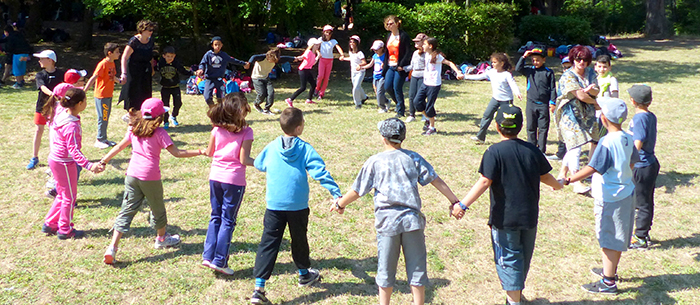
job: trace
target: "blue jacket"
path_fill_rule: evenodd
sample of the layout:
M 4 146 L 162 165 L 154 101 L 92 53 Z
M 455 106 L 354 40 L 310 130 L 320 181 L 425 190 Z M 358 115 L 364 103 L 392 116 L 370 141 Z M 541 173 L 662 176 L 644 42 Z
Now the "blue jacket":
M 246 63 L 230 56 L 226 53 L 222 51 L 215 53 L 210 49 L 203 57 L 199 65 L 199 69 L 203 70 L 206 78 L 211 79 L 215 79 L 223 77 L 225 74 L 226 68 L 228 63 L 231 62 L 237 65 L 244 66 Z
M 324 161 L 311 145 L 295 136 L 291 147 L 284 149 L 282 145 L 282 137 L 280 136 L 268 144 L 256 158 L 254 164 L 257 169 L 267 173 L 266 195 L 267 209 L 279 211 L 298 211 L 308 208 L 309 188 L 307 173 L 315 180 L 319 181 L 322 186 L 330 191 L 331 195 L 335 198 L 342 196 L 340 189 L 326 169 Z

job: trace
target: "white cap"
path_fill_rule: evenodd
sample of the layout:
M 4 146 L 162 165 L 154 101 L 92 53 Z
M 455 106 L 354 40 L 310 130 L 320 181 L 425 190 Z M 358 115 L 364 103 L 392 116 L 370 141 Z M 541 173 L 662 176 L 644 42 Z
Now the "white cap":
M 319 44 L 322 42 L 320 39 L 312 38 L 310 38 L 307 43 L 308 46 L 311 46 Z
M 379 40 L 375 40 L 372 45 L 371 50 L 377 50 L 384 47 L 384 45 L 383 41 Z
M 34 53 L 33 56 L 39 58 L 47 58 L 52 59 L 55 63 L 57 60 L 57 58 L 55 52 L 52 50 L 45 50 L 39 53 Z

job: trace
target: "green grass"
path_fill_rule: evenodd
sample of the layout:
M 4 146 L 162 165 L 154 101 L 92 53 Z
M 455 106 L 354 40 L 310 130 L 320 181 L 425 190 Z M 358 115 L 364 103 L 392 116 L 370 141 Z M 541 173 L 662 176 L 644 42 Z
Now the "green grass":
M 0 189 L 0 303 L 7 304 L 230 304 L 243 304 L 253 289 L 252 271 L 264 213 L 265 175 L 249 168 L 246 193 L 232 240 L 231 266 L 237 273 L 229 278 L 198 267 L 210 213 L 208 187 L 209 158 L 176 159 L 163 151 L 162 170 L 170 232 L 182 235 L 183 242 L 177 249 L 153 250 L 154 231 L 147 225 L 147 213 L 140 213 L 134 219 L 132 232 L 124 236 L 114 268 L 102 264 L 102 255 L 109 242 L 110 228 L 120 208 L 124 173 L 128 163 L 129 149 L 118 155 L 103 173 L 97 175 L 84 171 L 80 179 L 78 203 L 74 220 L 76 227 L 87 231 L 87 239 L 62 242 L 38 232 L 51 201 L 43 196 L 48 142 L 44 136 L 38 170 L 24 170 L 31 153 L 32 121 L 36 91 L 27 89 L 18 91 L 0 87 L 0 170 L 6 182 Z M 700 112 L 698 68 L 699 39 L 668 41 L 622 40 L 614 41 L 627 56 L 613 63 L 613 71 L 622 86 L 621 98 L 628 99 L 625 89 L 637 82 L 651 84 L 655 94 L 651 109 L 659 116 L 657 154 L 662 165 L 656 191 L 656 213 L 652 236 L 657 245 L 651 250 L 624 252 L 619 271 L 622 293 L 617 296 L 597 296 L 584 292 L 578 287 L 595 279 L 587 269 L 600 265 L 600 254 L 594 231 L 592 199 L 574 194 L 570 187 L 558 193 L 542 187 L 539 235 L 525 294 L 535 304 L 696 304 L 700 293 L 700 196 L 698 170 L 700 163 L 695 124 Z M 274 273 L 267 286 L 269 298 L 277 304 L 376 304 L 376 247 L 372 198 L 368 195 L 351 205 L 343 216 L 329 213 L 329 192 L 311 181 L 309 234 L 312 264 L 325 275 L 322 283 L 311 288 L 298 288 L 287 234 Z M 502 304 L 504 296 L 494 269 L 488 226 L 488 195 L 482 196 L 461 222 L 448 217 L 445 198 L 430 186 L 421 189 L 427 223 L 426 236 L 430 282 L 426 299 L 433 304 Z M 485 145 L 475 145 L 469 140 L 491 94 L 489 82 L 446 81 L 437 103 L 439 134 L 429 137 L 420 136 L 421 122 L 410 123 L 404 147 L 423 155 L 461 199 L 478 177 L 477 170 Z M 365 159 L 382 150 L 375 124 L 389 115 L 377 113 L 371 105 L 358 111 L 351 106 L 350 79 L 344 73 L 333 76 L 327 98 L 321 105 L 298 105 L 306 114 L 306 127 L 302 137 L 317 149 L 344 193 L 348 190 Z M 205 148 L 211 127 L 205 115 L 206 107 L 201 96 L 185 96 L 181 117 L 182 126 L 168 130 L 177 146 L 188 149 Z M 276 118 L 253 112 L 247 117 L 255 133 L 253 156 L 281 133 Z M 91 147 L 96 133 L 94 108 L 90 106 L 83 114 L 84 154 L 95 161 L 107 152 Z M 276 109 L 298 84 L 296 75 L 287 75 L 276 84 Z M 412 301 L 401 262 L 393 303 L 406 304 Z M 117 141 L 124 135 L 126 125 L 119 119 L 124 112 L 115 105 L 109 128 L 110 139 Z M 555 130 L 550 130 L 549 152 L 555 151 Z M 498 139 L 493 129 L 486 138 L 491 144 Z M 524 93 L 524 79 L 518 75 L 517 82 Z M 547 66 L 558 67 L 557 60 L 550 59 Z M 553 162 L 555 176 L 560 163 Z

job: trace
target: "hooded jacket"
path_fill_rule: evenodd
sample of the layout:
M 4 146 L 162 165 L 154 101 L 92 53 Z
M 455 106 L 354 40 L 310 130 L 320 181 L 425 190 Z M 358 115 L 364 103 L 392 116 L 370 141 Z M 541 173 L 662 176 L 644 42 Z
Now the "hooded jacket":
M 57 107 L 54 119 L 50 124 L 50 150 L 49 159 L 59 162 L 75 162 L 83 168 L 91 168 L 92 164 L 81 152 L 82 132 L 80 118 L 69 113 L 62 107 Z

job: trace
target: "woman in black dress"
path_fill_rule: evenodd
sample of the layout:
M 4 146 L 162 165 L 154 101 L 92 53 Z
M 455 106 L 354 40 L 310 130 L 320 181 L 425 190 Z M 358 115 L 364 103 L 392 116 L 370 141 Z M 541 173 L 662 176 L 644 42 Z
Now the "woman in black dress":
M 132 108 L 139 110 L 144 100 L 152 97 L 152 74 L 153 68 L 151 62 L 153 57 L 154 41 L 152 36 L 157 24 L 148 20 L 140 20 L 137 25 L 138 34 L 131 38 L 125 48 L 121 60 L 121 68 L 122 72 L 120 82 L 124 85 L 119 96 L 119 101 L 124 101 L 124 109 L 128 110 Z

